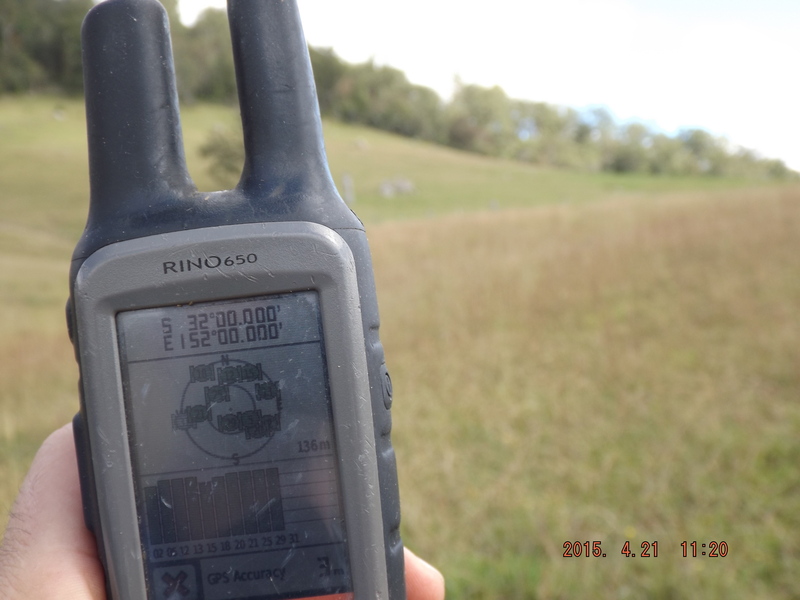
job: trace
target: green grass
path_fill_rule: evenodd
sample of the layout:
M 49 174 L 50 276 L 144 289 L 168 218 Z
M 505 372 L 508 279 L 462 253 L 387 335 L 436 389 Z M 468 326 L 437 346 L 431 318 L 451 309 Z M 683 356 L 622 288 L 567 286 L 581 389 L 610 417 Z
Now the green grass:
M 566 173 L 473 156 L 364 129 L 327 123 L 326 140 L 335 179 L 349 172 L 356 184 L 356 210 L 367 224 L 373 250 L 386 349 L 396 391 L 394 441 L 398 454 L 406 542 L 445 572 L 450 598 L 664 598 L 787 599 L 800 597 L 800 323 L 800 186 L 748 188 L 741 182 L 707 179 L 673 179 Z M 0 514 L 6 512 L 42 438 L 77 411 L 77 372 L 64 324 L 69 256 L 85 222 L 88 185 L 83 109 L 77 101 L 30 97 L 0 99 L 0 302 Z M 214 126 L 232 126 L 231 108 L 197 105 L 183 111 L 188 162 L 200 189 L 216 189 L 197 150 Z M 724 558 L 681 558 L 680 542 L 726 540 L 730 554 Z M 563 558 L 563 542 L 601 540 L 605 558 Z M 415 193 L 386 200 L 378 193 L 382 182 L 399 176 L 413 181 Z M 619 552 L 626 539 L 638 555 L 642 541 L 659 542 L 658 558 L 624 558 Z
M 602 173 L 578 173 L 539 168 L 518 162 L 483 157 L 417 141 L 359 126 L 332 122 L 325 122 L 324 135 L 332 174 L 340 190 L 344 188 L 344 180 L 348 175 L 354 183 L 356 199 L 352 209 L 367 223 L 399 219 L 438 216 L 454 212 L 523 207 L 556 203 L 578 203 L 616 196 L 626 197 L 635 194 L 655 194 L 664 192 L 731 189 L 754 184 L 741 181 L 703 177 L 668 178 Z M 186 135 L 188 147 L 196 143 L 198 147 L 206 141 L 211 128 L 208 123 L 225 132 L 238 132 L 237 111 L 202 105 L 184 111 L 185 130 L 191 130 L 195 124 L 205 123 L 206 127 Z M 191 149 L 186 156 L 200 189 L 228 188 L 236 184 L 238 173 L 217 182 L 202 174 L 209 164 Z M 399 180 L 408 180 L 414 187 L 413 193 L 384 197 L 381 192 L 382 183 Z
M 581 203 L 603 198 L 702 190 L 715 191 L 752 186 L 752 182 L 710 178 L 667 178 L 591 173 L 575 173 L 539 168 L 510 161 L 486 158 L 364 128 L 326 121 L 324 134 L 333 176 L 340 187 L 346 173 L 354 180 L 356 199 L 353 208 L 366 223 L 488 209 L 515 208 L 554 203 Z M 33 97 L 0 97 L 0 180 L 3 184 L 4 225 L 57 237 L 58 241 L 73 244 L 85 224 L 88 193 L 88 174 L 84 111 L 82 103 L 73 99 Z M 238 116 L 235 108 L 212 105 L 193 105 L 182 110 L 183 132 L 189 169 L 199 189 L 206 191 L 235 186 L 235 176 L 221 183 L 208 174 L 208 162 L 199 151 L 214 129 L 236 130 Z M 401 178 L 414 184 L 415 192 L 386 199 L 380 194 L 381 183 Z
M 326 144 L 329 152 L 332 172 L 341 190 L 344 174 L 348 173 L 355 181 L 356 195 L 355 211 L 368 223 L 387 219 L 428 217 L 464 211 L 515 208 L 556 203 L 581 203 L 615 195 L 622 196 L 639 193 L 673 192 L 679 190 L 717 190 L 741 186 L 741 182 L 703 178 L 662 178 L 616 175 L 604 173 L 577 173 L 538 168 L 527 164 L 479 156 L 358 127 L 329 122 L 325 129 Z M 414 184 L 415 193 L 385 199 L 380 193 L 381 183 L 406 178 Z

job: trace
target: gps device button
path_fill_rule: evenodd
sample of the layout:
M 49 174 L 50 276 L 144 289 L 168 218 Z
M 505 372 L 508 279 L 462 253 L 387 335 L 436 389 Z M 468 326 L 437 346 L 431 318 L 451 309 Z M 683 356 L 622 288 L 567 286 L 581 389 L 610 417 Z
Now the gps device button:
M 73 312 L 72 302 L 68 300 L 65 307 L 67 326 L 68 334 L 70 342 L 74 345 L 75 341 L 74 331 Z
M 73 432 L 75 443 L 80 485 L 83 502 L 84 521 L 87 528 L 94 533 L 98 533 L 95 524 L 95 506 L 86 500 L 95 497 L 89 493 L 93 486 L 91 460 L 86 437 L 86 433 L 82 416 L 79 412 L 73 419 Z
M 387 410 L 391 409 L 393 398 L 393 390 L 391 378 L 385 363 L 383 363 L 380 368 L 384 405 Z
M 156 593 L 154 597 L 181 600 L 198 600 L 198 594 L 197 577 L 195 567 L 190 564 L 179 564 L 164 568 L 155 568 L 153 571 L 153 584 Z

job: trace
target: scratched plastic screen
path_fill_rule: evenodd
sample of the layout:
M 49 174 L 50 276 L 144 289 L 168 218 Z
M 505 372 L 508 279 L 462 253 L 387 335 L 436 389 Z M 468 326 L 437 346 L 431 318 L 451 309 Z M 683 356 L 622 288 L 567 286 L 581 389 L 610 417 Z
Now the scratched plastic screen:
M 352 598 L 352 591 L 318 297 L 314 291 L 237 300 L 119 312 L 117 323 L 138 512 L 148 586 L 151 599 L 210 600 L 293 598 L 323 596 Z

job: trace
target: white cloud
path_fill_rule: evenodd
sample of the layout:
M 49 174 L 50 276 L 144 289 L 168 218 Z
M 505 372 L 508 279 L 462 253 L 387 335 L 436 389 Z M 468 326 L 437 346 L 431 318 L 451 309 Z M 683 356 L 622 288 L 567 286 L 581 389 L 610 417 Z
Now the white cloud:
M 193 24 L 201 12 L 207 8 L 225 9 L 226 5 L 226 0 L 179 0 L 179 12 L 182 22 L 188 25 Z

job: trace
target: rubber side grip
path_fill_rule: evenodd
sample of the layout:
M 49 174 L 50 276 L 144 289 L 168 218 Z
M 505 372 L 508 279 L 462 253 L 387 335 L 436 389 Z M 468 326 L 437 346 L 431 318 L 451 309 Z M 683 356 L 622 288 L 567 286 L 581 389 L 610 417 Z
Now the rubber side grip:
M 84 522 L 86 526 L 94 535 L 98 549 L 99 556 L 103 565 L 103 569 L 107 572 L 107 568 L 98 508 L 96 500 L 94 472 L 92 466 L 88 435 L 82 414 L 78 412 L 73 419 L 73 434 L 75 443 L 79 477 L 80 489 L 82 498 Z M 107 576 L 105 580 L 107 597 L 112 598 Z
M 371 258 L 366 235 L 363 230 L 347 229 L 338 231 L 349 245 L 355 258 L 365 341 L 379 477 L 386 557 L 389 596 L 391 600 L 402 600 L 406 598 L 403 543 L 400 534 L 401 515 L 397 468 L 395 454 L 391 441 L 391 397 L 386 398 L 390 391 L 385 384 L 386 371 L 383 345 L 379 338 L 379 313 Z
M 94 496 L 92 492 L 94 488 L 93 474 L 91 466 L 91 460 L 88 445 L 87 433 L 84 426 L 84 421 L 81 414 L 77 413 L 73 419 L 73 432 L 76 450 L 80 484 L 83 505 L 84 521 L 87 528 L 94 533 L 99 529 L 95 526 L 96 522 L 96 504 L 93 502 Z

